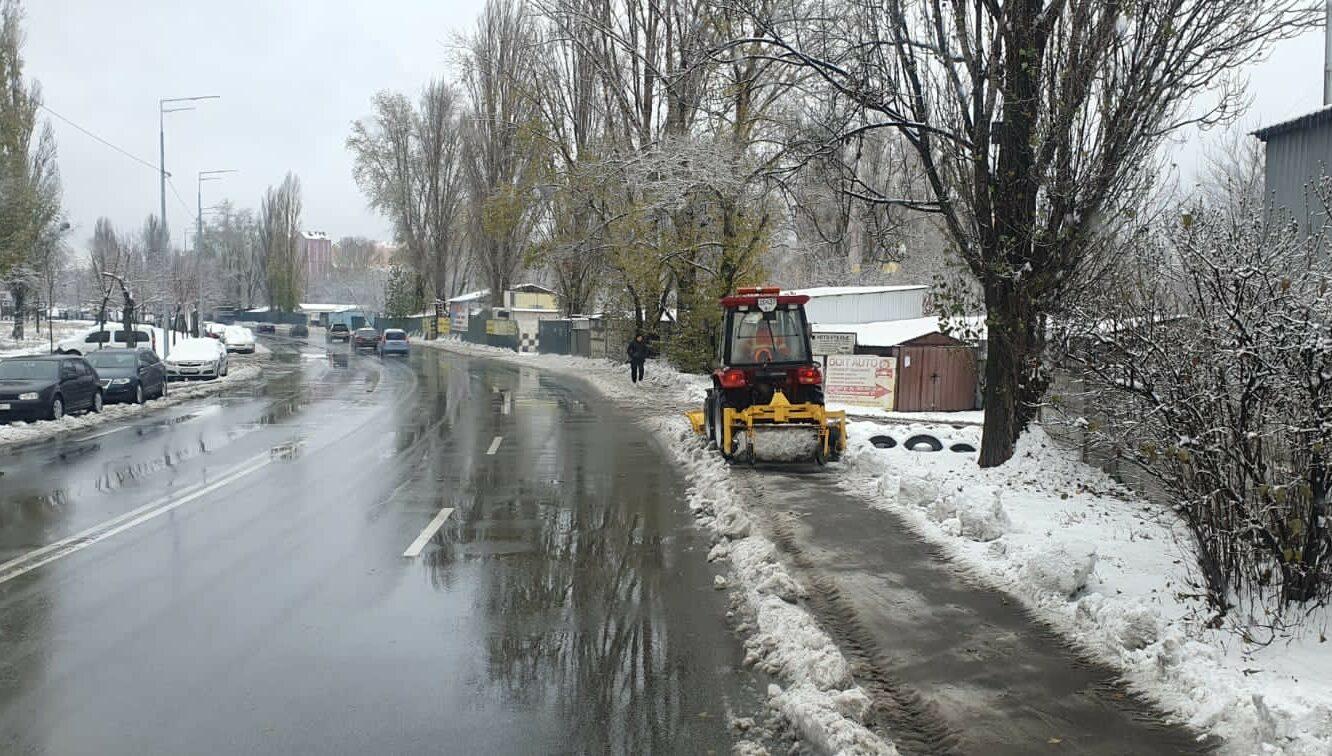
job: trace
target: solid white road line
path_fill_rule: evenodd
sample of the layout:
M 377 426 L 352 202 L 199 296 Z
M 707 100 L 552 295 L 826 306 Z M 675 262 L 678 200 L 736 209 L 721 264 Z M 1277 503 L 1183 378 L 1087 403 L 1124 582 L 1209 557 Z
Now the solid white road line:
M 407 558 L 413 558 L 419 555 L 424 547 L 440 528 L 454 510 L 450 508 L 443 508 L 412 543 L 402 555 Z
M 122 426 L 90 435 L 77 440 L 88 441 L 108 436 L 128 429 L 134 426 Z
M 496 436 L 493 441 L 486 453 L 488 455 L 494 455 L 497 451 L 502 442 L 503 438 L 502 436 Z
M 52 562 L 70 555 L 202 497 L 253 473 L 272 463 L 272 455 L 267 451 L 241 463 L 213 482 L 200 485 L 171 497 L 162 498 L 112 519 L 91 527 L 79 533 L 22 555 L 0 565 L 0 585 Z

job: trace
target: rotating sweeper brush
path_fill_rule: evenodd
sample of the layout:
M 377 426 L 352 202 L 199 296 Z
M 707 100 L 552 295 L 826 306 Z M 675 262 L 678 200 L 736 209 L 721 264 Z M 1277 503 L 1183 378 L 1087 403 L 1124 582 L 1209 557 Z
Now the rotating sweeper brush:
M 714 373 L 704 409 L 687 412 L 695 432 L 710 439 L 725 458 L 751 462 L 823 462 L 837 459 L 845 448 L 846 430 L 845 414 L 824 409 L 822 374 L 811 355 L 809 329 L 804 310 L 806 295 L 782 295 L 777 288 L 740 288 L 736 294 L 720 300 L 725 313 L 720 342 L 719 367 Z

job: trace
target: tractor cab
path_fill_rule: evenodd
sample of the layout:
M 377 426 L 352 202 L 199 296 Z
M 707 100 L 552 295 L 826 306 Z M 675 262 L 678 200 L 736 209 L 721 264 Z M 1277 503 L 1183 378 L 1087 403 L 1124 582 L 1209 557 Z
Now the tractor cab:
M 845 413 L 824 410 L 822 374 L 812 355 L 809 326 L 804 311 L 808 296 L 783 294 L 775 287 L 740 288 L 735 295 L 724 297 L 720 302 L 724 315 L 718 347 L 718 367 L 713 373 L 705 408 L 687 413 L 696 432 L 715 444 L 725 459 L 783 462 L 811 460 L 821 463 L 838 457 L 845 447 Z
M 809 328 L 803 309 L 809 297 L 802 295 L 782 295 L 774 288 L 740 288 L 737 294 L 721 300 L 724 316 L 719 348 L 719 367 L 714 373 L 714 387 L 726 393 L 730 406 L 740 409 L 756 404 L 768 404 L 776 391 L 782 391 L 789 401 L 822 403 L 822 375 L 811 355 Z

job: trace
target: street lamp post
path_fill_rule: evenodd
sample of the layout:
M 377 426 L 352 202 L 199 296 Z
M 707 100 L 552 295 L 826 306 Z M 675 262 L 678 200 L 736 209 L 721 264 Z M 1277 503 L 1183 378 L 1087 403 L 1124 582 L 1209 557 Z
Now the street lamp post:
M 203 296 L 204 281 L 203 266 L 203 229 L 202 182 L 221 180 L 221 175 L 238 172 L 234 169 L 221 169 L 217 170 L 200 171 L 198 175 L 197 190 L 197 226 L 195 242 L 197 274 L 198 281 L 196 310 L 197 310 L 197 336 L 202 336 Z
M 158 235 L 158 243 L 165 259 L 169 250 L 169 239 L 166 220 L 166 181 L 169 175 L 165 168 L 164 114 L 194 109 L 194 105 L 186 105 L 175 107 L 166 107 L 171 104 L 182 103 L 190 103 L 207 100 L 221 99 L 219 95 L 203 96 L 159 99 L 159 160 L 160 210 L 159 221 L 161 225 L 161 230 Z M 173 322 L 167 332 L 164 355 L 169 355 L 170 339 L 175 326 Z

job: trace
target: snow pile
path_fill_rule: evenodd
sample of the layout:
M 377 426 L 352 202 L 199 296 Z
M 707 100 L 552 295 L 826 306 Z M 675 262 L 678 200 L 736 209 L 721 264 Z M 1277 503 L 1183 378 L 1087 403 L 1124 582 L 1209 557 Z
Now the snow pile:
M 632 384 L 626 367 L 610 361 L 552 355 L 523 354 L 451 340 L 421 342 L 430 347 L 549 369 L 586 379 L 602 394 L 640 408 L 649 403 L 654 412 L 643 418 L 645 425 L 660 436 L 685 471 L 688 484 L 687 503 L 699 526 L 711 535 L 713 544 L 707 558 L 712 562 L 729 561 L 733 578 L 716 583 L 717 587 L 732 588 L 740 601 L 738 632 L 744 637 L 745 663 L 776 677 L 788 687 L 770 686 L 768 703 L 782 713 L 806 743 L 823 753 L 896 755 L 897 750 L 862 725 L 869 699 L 853 681 L 849 664 L 830 637 L 820 629 L 809 612 L 798 603 L 805 591 L 780 563 L 775 546 L 754 528 L 744 496 L 735 490 L 727 465 L 701 442 L 681 415 L 664 413 L 701 406 L 708 381 L 705 377 L 682 375 L 660 363 L 649 363 L 646 384 Z
M 836 694 L 832 697 L 804 685 L 795 686 L 786 690 L 774 685 L 769 687 L 770 699 L 802 736 L 817 752 L 824 753 L 891 756 L 898 753 L 895 747 L 882 741 L 857 723 L 857 719 L 864 716 L 869 707 L 868 698 L 859 689 Z
M 1037 590 L 1072 598 L 1086 587 L 1096 564 L 1096 549 L 1092 545 L 1054 541 L 1041 548 L 1036 549 L 1027 557 L 1027 561 L 1021 572 L 1021 578 Z
M 849 664 L 832 640 L 797 601 L 804 591 L 780 563 L 773 543 L 752 531 L 743 496 L 734 490 L 729 470 L 719 457 L 696 439 L 684 419 L 656 418 L 648 422 L 668 443 L 689 480 L 688 503 L 699 524 L 713 533 L 714 543 L 708 559 L 729 559 L 752 628 L 743 624 L 737 629 L 745 635 L 746 663 L 789 683 L 787 691 L 774 685 L 769 698 L 808 744 L 825 753 L 896 753 L 895 749 L 870 732 L 861 722 L 868 708 L 868 699 L 853 680 Z M 864 707 L 847 704 L 864 700 Z
M 944 496 L 937 496 L 928 506 L 927 512 L 929 517 L 952 535 L 959 535 L 975 541 L 989 542 L 998 539 L 1010 528 L 1011 524 L 1007 513 L 1003 506 L 999 489 L 991 485 L 964 488 Z M 929 494 L 926 489 L 915 490 L 909 488 L 918 498 Z
M 178 404 L 190 400 L 217 393 L 227 388 L 256 379 L 261 373 L 261 367 L 250 365 L 230 370 L 226 377 L 209 381 L 184 384 L 171 384 L 168 397 L 149 401 L 142 404 L 106 404 L 101 413 L 86 413 L 78 415 L 68 415 L 57 421 L 18 422 L 0 426 L 0 446 L 43 441 L 67 433 L 81 431 L 115 421 L 129 418 Z
M 1171 513 L 1147 502 L 1053 444 L 1038 427 L 1023 436 L 1010 463 L 988 471 L 976 467 L 974 454 L 878 449 L 869 442 L 871 436 L 890 434 L 899 441 L 918 433 L 931 433 L 945 442 L 979 445 L 980 428 L 914 425 L 891 427 L 868 422 L 850 423 L 844 487 L 866 499 L 872 506 L 892 511 L 987 584 L 1007 592 L 1089 654 L 1117 668 L 1131 686 L 1194 727 L 1225 738 L 1225 751 L 1237 753 L 1332 754 L 1332 648 L 1320 640 L 1330 616 L 1312 617 L 1303 636 L 1265 647 L 1247 646 L 1230 633 L 1198 627 L 1197 599 L 1191 597 L 1189 540 Z

